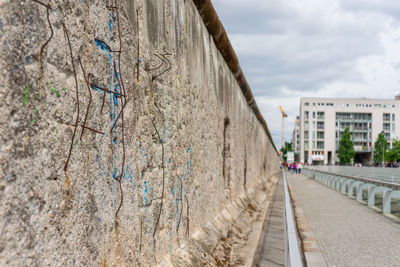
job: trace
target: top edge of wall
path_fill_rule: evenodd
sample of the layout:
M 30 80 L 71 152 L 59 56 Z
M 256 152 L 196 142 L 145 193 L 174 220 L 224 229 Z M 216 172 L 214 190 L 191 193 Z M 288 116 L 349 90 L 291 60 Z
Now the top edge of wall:
M 208 31 L 212 35 L 218 49 L 222 55 L 229 68 L 234 76 L 246 99 L 247 103 L 254 113 L 270 140 L 275 150 L 277 150 L 266 122 L 261 113 L 257 105 L 248 83 L 240 67 L 238 59 L 224 28 L 210 0 L 193 0 L 193 1 Z

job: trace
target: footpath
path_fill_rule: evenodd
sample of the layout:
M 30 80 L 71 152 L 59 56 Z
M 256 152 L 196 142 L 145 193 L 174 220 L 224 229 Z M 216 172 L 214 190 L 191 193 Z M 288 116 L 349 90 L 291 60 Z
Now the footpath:
M 328 266 L 400 266 L 400 224 L 382 215 L 362 204 L 332 189 L 328 188 L 308 177 L 301 175 L 288 175 L 288 182 L 293 195 L 295 195 L 295 200 L 301 207 L 319 246 Z

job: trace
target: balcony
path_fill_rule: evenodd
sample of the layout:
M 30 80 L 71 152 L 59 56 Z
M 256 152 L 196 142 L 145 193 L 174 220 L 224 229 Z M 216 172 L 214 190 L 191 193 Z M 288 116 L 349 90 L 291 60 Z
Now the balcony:
M 355 152 L 372 152 L 372 149 L 370 147 L 364 146 L 355 146 L 353 147 Z
M 349 127 L 350 132 L 368 132 L 370 129 L 367 127 Z M 343 131 L 346 129 L 342 127 L 338 127 L 340 128 L 335 128 L 339 131 Z

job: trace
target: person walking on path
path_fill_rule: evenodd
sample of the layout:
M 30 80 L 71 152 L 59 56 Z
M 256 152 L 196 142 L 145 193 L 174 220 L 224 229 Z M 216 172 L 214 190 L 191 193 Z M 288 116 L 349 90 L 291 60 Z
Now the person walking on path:
M 301 171 L 303 167 L 301 162 L 299 163 L 297 169 L 298 167 L 298 173 L 301 174 Z
M 296 174 L 298 174 L 298 165 L 296 161 L 294 164 L 294 169 Z

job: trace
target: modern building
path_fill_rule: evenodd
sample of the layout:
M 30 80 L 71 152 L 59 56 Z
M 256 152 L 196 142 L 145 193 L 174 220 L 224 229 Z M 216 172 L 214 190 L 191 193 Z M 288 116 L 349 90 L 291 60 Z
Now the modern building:
M 294 129 L 292 135 L 292 147 L 295 154 L 300 155 L 300 118 L 301 117 L 297 116 L 295 122 Z
M 337 152 L 341 138 L 345 129 L 349 127 L 355 151 L 356 152 L 355 163 L 361 163 L 364 165 L 372 162 L 374 150 L 374 144 L 380 132 L 384 131 L 385 137 L 388 143 L 388 148 L 392 148 L 392 141 L 400 136 L 400 100 L 391 100 L 359 98 L 350 99 L 340 98 L 302 98 L 300 105 L 300 161 L 307 163 L 321 165 L 332 165 L 338 162 Z

